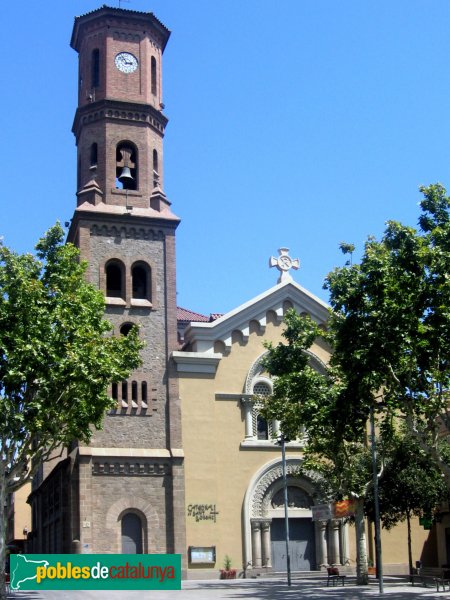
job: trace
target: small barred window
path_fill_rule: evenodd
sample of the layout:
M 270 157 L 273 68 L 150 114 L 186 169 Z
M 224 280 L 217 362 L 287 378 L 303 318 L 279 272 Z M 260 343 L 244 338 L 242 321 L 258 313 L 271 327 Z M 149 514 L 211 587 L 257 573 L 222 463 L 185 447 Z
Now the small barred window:
M 264 396 L 268 396 L 271 394 L 271 390 L 269 385 L 267 383 L 263 382 L 257 382 L 253 387 L 253 392 L 255 395 Z

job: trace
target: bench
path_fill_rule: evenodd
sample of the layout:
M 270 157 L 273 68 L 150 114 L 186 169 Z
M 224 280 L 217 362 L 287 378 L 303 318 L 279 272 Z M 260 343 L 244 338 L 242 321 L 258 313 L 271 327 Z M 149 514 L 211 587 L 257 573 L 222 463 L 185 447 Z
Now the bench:
M 446 569 L 427 567 L 422 567 L 418 569 L 417 568 L 417 572 L 411 575 L 411 582 L 414 587 L 414 585 L 416 580 L 421 582 L 426 588 L 428 583 L 429 582 L 436 585 L 437 592 L 439 592 L 442 585 L 442 591 L 445 591 L 445 586 L 448 586 L 450 592 L 450 570 Z
M 343 587 L 345 584 L 345 580 L 346 576 L 344 575 L 340 575 L 337 567 L 327 567 L 327 571 L 328 575 L 327 580 L 327 588 L 329 585 L 331 580 L 333 586 L 334 586 L 338 585 L 340 581 L 341 582 Z

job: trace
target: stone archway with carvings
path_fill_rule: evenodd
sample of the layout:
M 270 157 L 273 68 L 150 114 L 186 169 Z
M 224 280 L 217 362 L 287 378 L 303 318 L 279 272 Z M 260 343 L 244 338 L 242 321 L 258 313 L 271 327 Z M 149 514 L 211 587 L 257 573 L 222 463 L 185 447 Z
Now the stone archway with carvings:
M 255 474 L 248 487 L 244 502 L 243 520 L 244 532 L 244 559 L 246 568 L 272 568 L 274 547 L 271 543 L 271 524 L 278 524 L 284 516 L 284 497 L 281 459 L 276 459 L 269 462 Z M 312 507 L 316 502 L 316 490 L 312 478 L 297 475 L 301 462 L 301 458 L 287 457 L 286 468 L 288 495 L 288 509 L 289 519 L 308 526 L 310 530 L 310 544 L 311 568 L 317 568 L 330 563 L 340 564 L 345 553 L 346 544 L 342 522 L 333 521 L 327 522 L 312 522 Z

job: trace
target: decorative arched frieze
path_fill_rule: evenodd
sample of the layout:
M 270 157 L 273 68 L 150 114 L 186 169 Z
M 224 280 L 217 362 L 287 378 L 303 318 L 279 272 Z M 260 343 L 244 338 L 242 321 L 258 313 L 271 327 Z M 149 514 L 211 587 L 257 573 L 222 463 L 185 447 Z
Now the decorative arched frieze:
M 259 356 L 253 363 L 250 368 L 248 372 L 245 384 L 245 390 L 244 390 L 246 394 L 253 394 L 253 386 L 254 380 L 258 378 L 264 371 L 263 365 L 262 364 L 263 360 L 267 354 L 267 350 Z
M 251 518 L 267 518 L 269 507 L 273 498 L 276 493 L 282 486 L 282 466 L 280 458 L 270 463 L 266 471 L 259 477 L 249 498 L 249 512 Z M 288 480 L 288 485 L 301 488 L 310 496 L 313 497 L 315 491 L 312 482 L 305 478 L 296 476 L 301 465 L 301 459 L 297 458 L 290 458 L 286 460 L 286 473 Z
M 131 227 L 121 227 L 120 229 L 115 226 L 110 226 L 104 225 L 100 226 L 95 224 L 91 226 L 90 232 L 91 236 L 96 236 L 133 239 L 143 239 L 153 241 L 164 241 L 164 232 L 160 230 L 156 230 L 149 228 L 139 227 L 141 228 Z

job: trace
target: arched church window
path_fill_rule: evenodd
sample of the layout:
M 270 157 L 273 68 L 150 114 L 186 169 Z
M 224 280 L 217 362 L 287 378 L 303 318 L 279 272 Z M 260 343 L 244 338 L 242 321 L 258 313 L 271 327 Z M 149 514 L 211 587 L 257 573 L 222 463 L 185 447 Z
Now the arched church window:
M 138 385 L 136 381 L 132 381 L 131 390 L 132 401 L 135 402 L 137 402 L 138 390 Z
M 266 420 L 260 413 L 262 406 L 257 397 L 268 397 L 272 392 L 271 384 L 267 379 L 254 381 L 252 391 L 256 397 L 253 405 L 252 416 L 252 426 L 254 439 L 255 438 L 262 441 L 270 439 L 273 433 L 273 423 Z
M 156 149 L 154 149 L 153 152 L 153 186 L 156 187 L 159 181 L 159 168 L 158 153 Z
M 100 77 L 100 53 L 99 49 L 94 49 L 92 52 L 92 59 L 91 66 L 92 70 L 91 75 L 91 88 L 95 88 L 99 87 Z
M 154 56 L 152 56 L 151 59 L 151 93 L 154 95 L 158 94 L 157 93 L 157 69 L 156 60 Z
M 135 299 L 145 299 L 151 301 L 150 278 L 151 272 L 149 266 L 142 262 L 138 262 L 133 265 L 131 270 L 132 280 L 132 297 Z
M 112 386 L 112 398 L 115 400 L 119 399 L 118 398 L 118 387 L 117 383 L 113 383 Z
M 130 142 L 120 142 L 116 148 L 116 189 L 134 190 L 138 190 L 138 177 L 137 148 Z
M 256 436 L 258 440 L 268 440 L 269 436 L 268 425 L 267 421 L 262 415 L 258 414 L 256 418 Z
M 107 263 L 105 270 L 106 270 L 106 296 L 109 297 L 124 298 L 124 269 L 122 264 L 118 261 L 114 260 Z
M 134 325 L 133 323 L 124 323 L 120 328 L 120 334 L 124 336 L 127 336 L 130 332 Z
M 90 166 L 96 166 L 98 161 L 98 148 L 97 143 L 93 143 L 90 148 Z
M 128 385 L 127 381 L 123 381 L 121 386 L 122 388 L 122 401 L 126 403 L 128 402 Z
M 144 405 L 148 404 L 147 403 L 147 381 L 146 383 L 145 381 L 141 383 L 141 400 Z
M 143 550 L 142 537 L 142 522 L 140 517 L 136 514 L 131 512 L 124 515 L 121 520 L 121 538 L 122 554 L 142 554 Z

